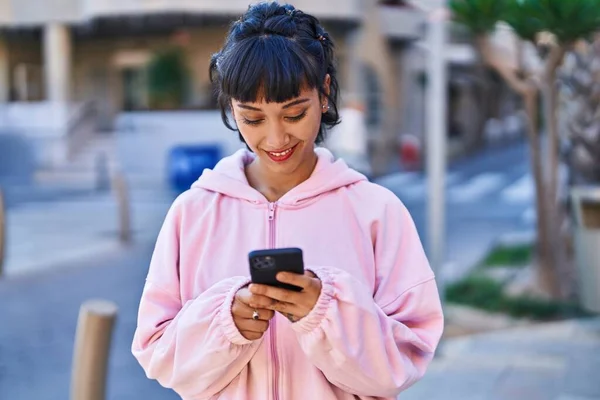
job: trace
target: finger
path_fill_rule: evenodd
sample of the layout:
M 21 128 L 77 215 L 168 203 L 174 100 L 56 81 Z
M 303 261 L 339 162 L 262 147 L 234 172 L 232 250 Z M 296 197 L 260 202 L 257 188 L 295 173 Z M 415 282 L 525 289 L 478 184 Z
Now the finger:
M 287 313 L 281 312 L 280 314 L 284 316 L 286 318 L 291 322 L 293 323 L 296 322 L 302 318 L 293 313 Z
M 276 300 L 281 302 L 292 303 L 298 303 L 301 299 L 301 294 L 297 292 L 285 289 L 267 285 L 251 284 L 250 289 L 251 293 L 256 296 L 261 296 Z M 253 303 L 259 299 L 253 297 L 252 300 Z M 264 304 L 270 306 L 273 302 L 269 302 L 270 304 Z M 259 307 L 265 303 L 260 303 Z M 270 307 L 264 307 L 267 308 L 272 308 Z
M 239 290 L 236 296 L 237 303 L 239 303 L 245 306 L 244 314 L 239 316 L 247 318 L 252 318 L 255 310 L 259 312 L 259 319 L 264 320 L 270 320 L 275 314 L 266 306 L 271 304 L 275 301 L 267 297 L 254 295 L 254 294 L 250 292 L 248 288 L 244 288 Z
M 261 296 L 261 298 L 265 298 L 268 300 L 263 302 L 262 303 L 259 299 L 256 304 L 261 307 L 267 308 L 268 310 L 273 312 L 276 311 L 281 313 L 285 315 L 289 313 L 296 315 L 303 315 L 303 308 L 299 305 L 291 303 L 279 301 Z
M 260 333 L 264 333 L 268 329 L 269 325 L 268 321 L 259 320 L 245 319 L 237 319 L 236 325 L 240 331 L 244 330 L 245 331 Z
M 247 331 L 240 331 L 240 332 L 246 339 L 251 340 L 256 340 L 260 339 L 263 335 L 262 333 L 259 333 Z
M 258 307 L 254 308 L 240 301 L 234 301 L 232 308 L 232 314 L 235 316 L 246 319 L 252 319 L 255 311 L 257 312 L 259 316 L 258 319 L 266 321 L 270 320 L 274 314 L 272 310 Z
M 235 299 L 247 305 L 249 305 L 250 298 L 252 297 L 252 293 L 249 291 L 248 287 L 246 287 L 239 290 L 238 291 L 235 296 Z
M 249 304 L 248 306 L 252 308 L 254 311 L 254 309 L 259 310 L 264 309 L 269 310 L 273 309 L 270 307 L 272 306 L 278 301 L 276 300 L 266 296 L 253 294 L 250 299 Z
M 297 286 L 305 289 L 309 287 L 313 284 L 313 280 L 317 279 L 314 274 L 310 271 L 306 271 L 304 275 L 293 273 L 285 272 L 281 272 L 277 274 L 276 279 L 280 282 L 289 284 Z

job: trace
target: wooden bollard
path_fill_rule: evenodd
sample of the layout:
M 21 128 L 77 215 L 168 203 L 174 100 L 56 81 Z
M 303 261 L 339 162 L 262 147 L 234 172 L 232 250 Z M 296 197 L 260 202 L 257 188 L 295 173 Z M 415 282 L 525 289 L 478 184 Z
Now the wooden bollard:
M 4 272 L 4 266 L 6 250 L 6 218 L 5 205 L 3 192 L 0 188 L 0 277 L 2 277 Z
M 122 243 L 127 244 L 132 241 L 131 224 L 131 214 L 128 185 L 125 178 L 122 173 L 116 173 L 113 177 L 112 182 L 113 192 L 116 198 L 118 210 L 119 228 L 119 238 Z
M 106 381 L 112 333 L 118 309 L 115 303 L 103 300 L 91 300 L 86 302 L 81 306 L 78 321 L 74 349 L 72 371 L 70 400 L 106 400 Z

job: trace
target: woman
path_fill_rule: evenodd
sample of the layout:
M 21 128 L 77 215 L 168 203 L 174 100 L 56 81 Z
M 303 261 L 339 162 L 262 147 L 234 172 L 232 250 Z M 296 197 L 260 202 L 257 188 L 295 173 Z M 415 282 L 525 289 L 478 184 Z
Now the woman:
M 443 330 L 443 317 L 435 281 L 409 212 L 391 192 L 367 181 L 363 176 L 315 145 L 323 141 L 325 129 L 338 123 L 336 74 L 332 40 L 315 18 L 291 7 L 271 3 L 254 5 L 232 26 L 223 49 L 212 57 L 210 72 L 218 91 L 224 123 L 232 128 L 230 114 L 248 148 L 222 160 L 213 170 L 206 170 L 193 186 L 174 201 L 157 240 L 141 302 L 132 350 L 149 377 L 176 391 L 183 399 L 343 399 L 394 398 L 422 376 L 431 360 Z M 302 287 L 300 293 L 249 283 L 248 252 L 274 247 L 301 247 L 307 271 L 305 275 L 280 274 L 277 280 Z

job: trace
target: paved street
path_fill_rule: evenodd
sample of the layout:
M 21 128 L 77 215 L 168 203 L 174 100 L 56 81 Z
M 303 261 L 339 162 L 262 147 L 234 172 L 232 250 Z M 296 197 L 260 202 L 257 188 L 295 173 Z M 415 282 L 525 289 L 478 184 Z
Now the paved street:
M 43 186 L 38 186 L 31 184 L 22 184 L 20 185 L 8 185 L 3 188 L 5 200 L 5 205 L 7 209 L 11 209 L 23 204 L 35 202 L 52 202 L 67 198 L 71 199 L 88 196 L 91 191 L 89 188 L 78 188 Z
M 527 147 L 523 142 L 495 149 L 488 149 L 470 158 L 451 165 L 447 174 L 446 187 L 446 250 L 448 263 L 444 268 L 444 278 L 455 279 L 463 276 L 466 270 L 479 260 L 500 235 L 534 230 L 532 217 L 534 200 L 533 183 L 529 172 Z M 421 173 L 406 172 L 394 174 L 383 178 L 377 181 L 395 192 L 409 209 L 425 244 L 427 239 L 427 180 L 425 175 Z
M 58 195 L 52 198 L 38 199 L 13 204 L 7 214 L 7 250 L 5 268 L 5 275 L 15 276 L 59 267 L 67 263 L 111 253 L 120 246 L 118 241 L 119 213 L 116 200 L 111 193 L 96 193 L 89 191 L 75 195 L 68 194 Z M 133 235 L 138 242 L 149 242 L 154 240 L 174 195 L 163 191 L 146 188 L 134 188 L 130 194 L 131 200 L 131 215 Z
M 133 248 L 86 260 L 84 268 L 81 263 L 16 279 L 0 281 L 0 321 L 6 322 L 0 326 L 0 399 L 23 400 L 65 400 L 68 395 L 73 342 L 79 305 L 88 298 L 105 298 L 116 302 L 119 307 L 118 322 L 114 333 L 108 381 L 108 400 L 134 399 L 167 400 L 179 398 L 146 378 L 130 353 L 129 347 L 135 326 L 137 308 L 151 249 L 151 245 L 139 245 Z M 517 329 L 510 331 L 447 340 L 424 380 L 399 397 L 403 400 L 521 399 L 526 400 L 600 400 L 600 382 L 594 377 L 600 367 L 600 318 L 586 322 L 569 322 Z
M 170 392 L 147 380 L 130 353 L 129 348 L 135 327 L 137 307 L 147 268 L 151 246 L 145 244 L 129 249 L 116 249 L 100 257 L 96 255 L 61 267 L 26 276 L 0 281 L 0 340 L 0 400 L 64 400 L 68 398 L 72 350 L 79 307 L 81 303 L 90 298 L 101 298 L 111 300 L 118 304 L 119 314 L 114 334 L 109 376 L 108 399 L 135 399 L 162 400 L 179 398 Z
M 475 156 L 452 165 L 447 177 L 447 242 L 446 246 L 447 260 L 443 274 L 446 279 L 455 279 L 463 276 L 466 270 L 481 258 L 499 236 L 506 233 L 529 231 L 533 230 L 533 188 L 528 166 L 527 149 L 524 144 L 514 144 L 503 148 L 487 150 Z M 6 270 L 8 275 L 48 268 L 91 254 L 101 254 L 114 248 L 117 233 L 118 209 L 111 193 L 97 194 L 88 189 L 63 189 L 39 188 L 12 190 L 7 195 L 9 208 L 8 219 L 9 238 Z M 405 203 L 411 212 L 424 243 L 426 244 L 427 181 L 423 173 L 399 173 L 382 178 L 378 182 L 394 191 Z M 172 198 L 161 187 L 156 190 L 146 187 L 134 187 L 132 218 L 136 235 L 151 240 Z
M 120 309 L 111 353 L 108 393 L 108 400 L 136 398 L 157 400 L 178 398 L 172 393 L 147 380 L 129 351 L 136 320 L 137 307 L 155 236 L 173 196 L 160 190 L 136 188 L 131 195 L 136 245 L 122 248 L 116 240 L 117 212 L 114 200 L 110 194 L 83 193 L 41 198 L 23 197 L 9 207 L 8 226 L 12 236 L 8 244 L 7 277 L 0 281 L 0 323 L 0 399 L 31 400 L 64 400 L 68 395 L 73 342 L 79 306 L 88 298 L 102 298 L 115 301 Z M 403 394 L 401 399 L 521 399 L 584 400 L 600 399 L 600 382 L 590 377 L 600 366 L 600 322 L 596 320 L 586 323 L 572 322 L 471 337 L 448 339 L 444 344 L 442 356 L 435 360 L 425 380 Z M 498 234 L 532 228 L 526 214 L 532 203 L 524 146 L 516 145 L 484 154 L 453 166 L 448 178 L 448 252 L 450 261 L 479 257 Z M 414 174 L 398 174 L 381 181 L 399 195 L 411 210 L 421 234 L 425 233 L 425 197 L 423 176 Z M 466 264 L 457 263 L 461 268 L 450 269 L 449 276 L 463 272 Z
M 600 400 L 600 382 L 597 377 L 600 366 L 600 318 L 587 320 L 573 321 L 520 328 L 452 339 L 445 342 L 440 356 L 435 360 L 424 379 L 400 396 L 401 400 L 566 400 Z

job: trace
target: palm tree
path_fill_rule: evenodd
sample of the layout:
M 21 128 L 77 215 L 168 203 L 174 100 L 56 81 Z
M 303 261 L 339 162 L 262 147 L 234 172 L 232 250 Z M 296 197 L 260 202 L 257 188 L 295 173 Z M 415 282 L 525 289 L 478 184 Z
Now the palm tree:
M 563 67 L 559 72 L 559 82 L 561 101 L 560 111 L 561 130 L 566 146 L 564 154 L 565 162 L 569 167 L 569 184 L 576 185 L 600 184 L 600 36 L 593 41 L 582 41 L 572 52 L 568 54 Z
M 531 151 L 530 161 L 535 181 L 537 221 L 537 266 L 539 285 L 549 294 L 555 297 L 565 297 L 572 294 L 571 272 L 565 269 L 567 265 L 563 234 L 564 209 L 558 201 L 559 139 L 557 73 L 567 53 L 581 40 L 589 37 L 600 29 L 600 0 L 450 0 L 450 6 L 455 21 L 467 27 L 474 36 L 474 40 L 482 61 L 497 72 L 521 98 L 528 118 L 527 132 Z M 497 49 L 490 38 L 500 25 L 509 27 L 514 37 L 514 58 L 512 59 Z M 543 154 L 541 140 L 539 98 L 543 99 L 543 124 L 548 141 L 547 152 Z

